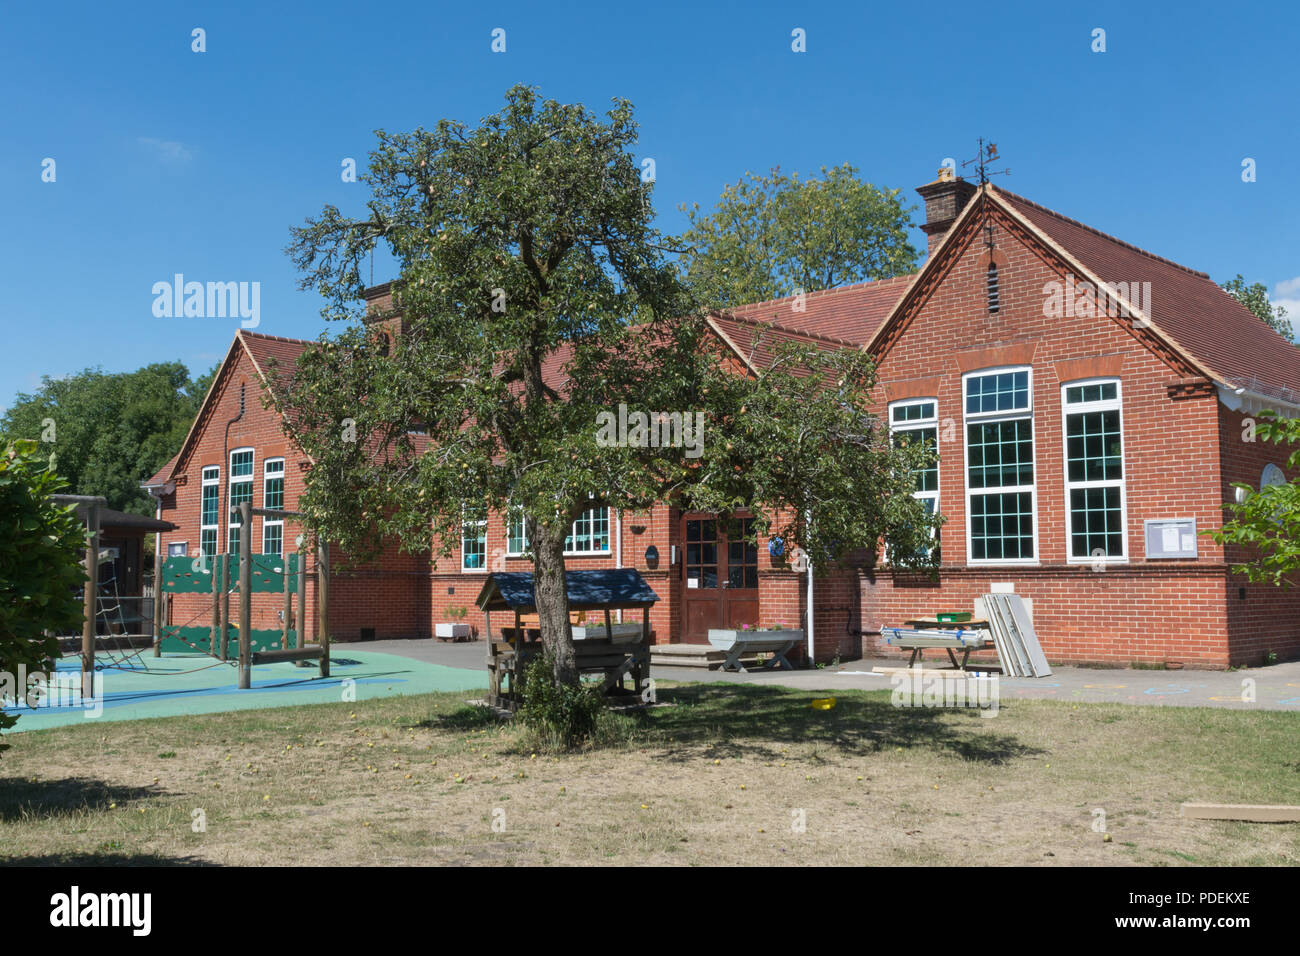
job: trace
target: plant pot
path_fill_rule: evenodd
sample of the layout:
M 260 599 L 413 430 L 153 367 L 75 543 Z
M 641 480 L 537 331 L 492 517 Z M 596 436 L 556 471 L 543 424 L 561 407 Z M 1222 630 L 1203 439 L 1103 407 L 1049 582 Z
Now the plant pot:
M 435 636 L 440 639 L 447 640 L 447 639 L 456 640 L 469 639 L 471 635 L 471 626 L 466 623 L 439 622 L 435 624 Z

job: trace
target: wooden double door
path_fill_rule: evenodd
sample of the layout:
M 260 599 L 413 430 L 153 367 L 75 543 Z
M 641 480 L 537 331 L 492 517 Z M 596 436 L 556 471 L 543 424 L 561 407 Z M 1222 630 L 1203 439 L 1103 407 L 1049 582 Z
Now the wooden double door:
M 706 643 L 709 628 L 737 628 L 746 624 L 753 626 L 759 622 L 758 555 L 752 517 L 740 517 L 725 523 L 708 514 L 683 514 L 679 531 L 683 549 L 680 569 L 682 584 L 681 619 L 681 641 L 688 643 Z

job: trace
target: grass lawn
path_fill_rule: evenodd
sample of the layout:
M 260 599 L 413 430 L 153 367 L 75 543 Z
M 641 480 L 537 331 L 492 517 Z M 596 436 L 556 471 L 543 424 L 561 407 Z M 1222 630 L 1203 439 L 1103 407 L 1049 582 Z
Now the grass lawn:
M 660 688 L 661 706 L 625 722 L 626 743 L 591 752 L 552 756 L 528 752 L 520 729 L 463 705 L 465 695 L 448 694 L 70 727 L 5 736 L 11 747 L 0 758 L 0 863 L 424 864 L 639 864 L 1300 864 L 1300 826 L 1183 821 L 1180 802 L 1300 803 L 1300 714 L 1015 701 L 990 720 L 970 711 L 894 708 L 887 691 L 840 693 L 830 712 L 807 707 L 816 694 L 771 687 L 713 684 Z M 1103 808 L 1111 843 L 1093 829 L 1094 808 Z M 192 819 L 202 810 L 206 832 L 193 832 Z

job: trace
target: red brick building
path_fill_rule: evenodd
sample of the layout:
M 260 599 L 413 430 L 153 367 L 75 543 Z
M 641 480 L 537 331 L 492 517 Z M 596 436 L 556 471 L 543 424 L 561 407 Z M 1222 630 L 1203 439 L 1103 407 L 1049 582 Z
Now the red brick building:
M 880 567 L 813 578 L 813 624 L 817 659 L 877 653 L 878 627 L 945 609 L 968 610 L 989 590 L 1013 590 L 1030 602 L 1035 626 L 1049 659 L 1064 662 L 1176 662 L 1215 668 L 1300 656 L 1300 601 L 1290 592 L 1245 582 L 1229 572 L 1235 557 L 1199 532 L 1219 527 L 1235 481 L 1256 487 L 1280 477 L 1286 453 L 1253 440 L 1253 417 L 1266 407 L 1300 415 L 1300 353 L 1207 278 L 991 185 L 943 179 L 922 187 L 930 256 L 916 274 L 749 306 L 710 319 L 742 372 L 766 362 L 773 338 L 796 338 L 824 348 L 866 348 L 879 362 L 877 404 L 894 428 L 935 442 L 938 465 L 919 479 L 917 494 L 947 519 L 936 541 L 942 568 L 937 581 Z M 636 566 L 662 597 L 651 616 L 658 643 L 702 641 L 709 625 L 807 621 L 808 577 L 769 555 L 766 539 L 728 541 L 717 521 L 663 505 L 642 516 L 597 507 L 575 523 L 570 542 L 570 568 Z M 309 464 L 259 401 L 270 357 L 287 368 L 307 342 L 240 331 L 180 454 L 147 484 L 160 496 L 160 516 L 179 528 L 163 536 L 163 552 L 230 547 L 230 530 L 217 520 L 226 502 L 244 495 L 293 508 Z M 483 625 L 472 603 L 488 570 L 527 570 L 520 533 L 498 514 L 470 524 L 450 561 L 390 552 L 373 568 L 335 571 L 331 585 L 331 630 L 336 639 L 429 635 L 452 607 L 470 608 L 469 623 Z M 292 547 L 297 531 L 254 520 L 254 551 Z M 369 293 L 376 320 L 401 325 L 387 313 L 391 289 L 382 285 Z M 195 613 L 180 602 L 173 617 Z

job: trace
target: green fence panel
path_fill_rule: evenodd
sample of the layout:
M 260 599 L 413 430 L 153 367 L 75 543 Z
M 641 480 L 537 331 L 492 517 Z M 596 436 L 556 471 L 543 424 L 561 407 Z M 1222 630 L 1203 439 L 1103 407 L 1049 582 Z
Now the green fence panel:
M 205 561 L 187 556 L 175 556 L 164 559 L 162 574 L 162 588 L 165 593 L 210 593 L 212 589 L 212 558 Z
M 233 592 L 238 590 L 239 560 L 237 555 L 223 554 L 203 560 L 186 556 L 167 557 L 163 562 L 162 583 L 163 591 L 171 593 L 212 593 L 212 569 L 214 565 L 224 565 L 228 570 Z M 250 573 L 252 593 L 282 593 L 284 588 L 284 575 L 287 567 L 290 591 L 296 593 L 298 568 L 301 562 L 300 554 L 294 553 L 287 556 L 268 554 L 253 554 Z
M 168 626 L 163 629 L 162 652 L 182 654 L 191 653 L 209 653 L 211 627 L 182 627 Z M 253 629 L 250 644 L 253 651 L 276 650 L 281 648 L 281 631 L 277 628 L 264 630 Z M 227 636 L 227 658 L 233 661 L 238 659 L 238 628 L 232 625 Z M 297 635 L 294 629 L 289 630 L 289 648 L 296 646 Z

